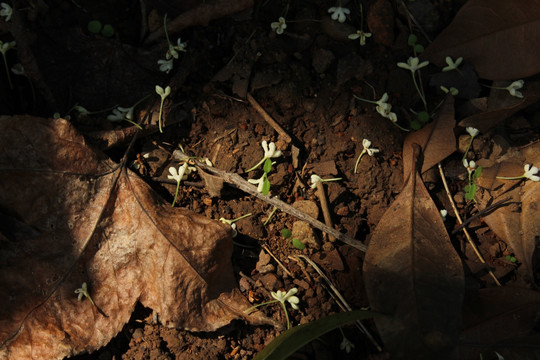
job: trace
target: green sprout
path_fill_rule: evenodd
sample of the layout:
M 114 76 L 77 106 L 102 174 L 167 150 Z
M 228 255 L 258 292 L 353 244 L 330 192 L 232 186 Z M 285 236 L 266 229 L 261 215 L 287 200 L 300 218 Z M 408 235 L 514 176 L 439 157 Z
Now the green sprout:
M 369 156 L 373 156 L 374 154 L 379 152 L 379 149 L 373 148 L 368 148 L 371 146 L 371 142 L 367 139 L 363 139 L 362 146 L 363 144 L 363 149 L 356 161 L 354 171 L 355 175 L 357 173 L 357 169 L 361 158 L 366 152 Z
M 427 111 L 427 103 L 424 95 L 420 88 L 416 79 L 416 72 L 422 68 L 428 66 L 430 61 L 424 61 L 420 63 L 418 57 L 409 57 L 406 63 L 401 62 L 397 63 L 397 66 L 410 71 L 412 76 L 413 82 L 418 93 L 424 105 L 425 110 Z
M 13 89 L 13 85 L 11 79 L 6 55 L 7 51 L 14 48 L 16 46 L 16 42 L 14 41 L 4 43 L 4 42 L 0 41 L 0 51 L 2 54 L 4 62 L 5 68 L 6 73 L 10 89 Z
M 540 176 L 536 175 L 539 171 L 539 169 L 535 166 L 531 166 L 530 164 L 526 164 L 524 167 L 524 172 L 521 176 L 511 177 L 496 176 L 497 179 L 508 180 L 515 180 L 525 178 L 536 182 L 540 181 Z
M 292 238 L 291 240 L 291 244 L 296 248 L 300 250 L 302 250 L 306 247 L 305 246 L 298 238 Z M 286 228 L 283 228 L 281 231 L 282 236 L 286 239 L 290 239 L 292 236 L 292 231 Z
M 372 36 L 372 34 L 368 32 L 364 32 L 363 29 L 363 8 L 361 3 L 360 6 L 360 30 L 357 30 L 356 33 L 350 34 L 348 36 L 349 39 L 353 40 L 360 39 L 360 46 L 364 46 L 366 43 L 366 38 L 368 38 Z
M 424 46 L 423 46 L 416 41 L 418 41 L 418 37 L 414 34 L 410 34 L 408 38 L 408 45 L 411 46 L 415 55 L 424 52 Z
M 445 59 L 447 66 L 442 69 L 443 72 L 446 72 L 454 70 L 458 71 L 461 75 L 461 71 L 458 68 L 461 63 L 462 63 L 463 59 L 463 57 L 458 57 L 454 63 L 453 59 L 449 56 L 448 55 Z
M 157 85 L 156 84 L 155 89 L 155 90 L 158 95 L 160 95 L 161 100 L 160 104 L 159 119 L 158 117 L 159 130 L 162 134 L 163 133 L 162 126 L 162 114 L 163 106 L 165 98 L 169 96 L 171 92 L 171 90 L 170 86 L 166 86 L 165 91 L 161 86 Z
M 476 203 L 475 196 L 478 188 L 475 182 L 482 174 L 482 167 L 480 166 L 477 167 L 475 161 L 468 161 L 464 157 L 463 162 L 464 167 L 467 169 L 468 175 L 468 185 L 466 185 L 464 189 L 465 191 L 465 199 L 475 201 Z
M 93 34 L 97 34 L 102 33 L 100 34 L 106 37 L 111 37 L 114 35 L 115 31 L 112 25 L 108 24 L 103 25 L 99 20 L 93 20 L 88 23 L 87 28 L 89 32 Z
M 290 322 L 288 313 L 286 307 L 285 302 L 289 302 L 293 309 L 299 309 L 297 304 L 301 301 L 297 296 L 293 296 L 298 292 L 298 288 L 293 288 L 286 292 L 279 290 L 276 292 L 271 292 L 271 296 L 275 299 L 273 300 L 256 305 L 244 310 L 244 314 L 256 308 L 261 306 L 270 304 L 280 302 L 285 313 L 286 317 L 287 325 L 287 329 L 290 329 Z
M 246 173 L 250 172 L 254 170 L 262 164 L 266 162 L 266 160 L 279 157 L 282 154 L 280 150 L 276 150 L 276 144 L 273 142 L 268 143 L 266 142 L 268 141 L 264 140 L 260 143 L 264 151 L 264 157 L 255 165 L 249 169 L 245 171 Z
M 248 213 L 237 218 L 230 220 L 226 219 L 222 217 L 219 220 L 220 222 L 230 225 L 233 230 L 233 238 L 237 236 L 237 231 L 235 222 L 236 222 L 244 218 L 248 217 L 252 215 L 252 213 Z
M 191 172 L 196 171 L 196 167 L 189 167 L 187 162 L 178 168 L 178 170 L 174 167 L 170 167 L 169 170 L 170 175 L 166 176 L 170 180 L 175 180 L 177 183 L 175 194 L 172 204 L 173 208 L 175 205 L 179 191 L 179 187 L 182 180 L 186 180 L 188 176 Z
M 523 94 L 519 91 L 518 90 L 522 88 L 524 85 L 524 81 L 522 80 L 519 80 L 512 82 L 509 86 L 505 87 L 500 87 L 484 85 L 483 86 L 499 90 L 505 90 L 509 92 L 511 96 L 513 96 L 519 98 L 523 98 Z

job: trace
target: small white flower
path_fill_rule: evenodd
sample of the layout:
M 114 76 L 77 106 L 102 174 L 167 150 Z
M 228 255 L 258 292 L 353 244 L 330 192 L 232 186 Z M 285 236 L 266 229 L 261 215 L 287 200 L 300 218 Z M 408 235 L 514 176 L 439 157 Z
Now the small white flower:
M 362 146 L 363 144 L 364 151 L 366 151 L 369 156 L 373 156 L 374 154 L 379 152 L 379 149 L 373 148 L 368 148 L 370 147 L 372 143 L 367 139 L 363 139 Z
M 85 115 L 89 115 L 90 113 L 87 109 L 82 106 L 78 105 L 75 105 L 73 108 L 73 110 L 75 110 L 80 113 L 78 114 Z
M 81 301 L 83 297 L 83 296 L 88 297 L 87 284 L 86 282 L 83 282 L 81 288 L 76 289 L 75 292 L 77 295 L 78 293 L 78 301 Z
M 134 110 L 131 106 L 131 108 L 118 107 L 112 110 L 112 114 L 107 116 L 107 120 L 112 121 L 121 121 L 125 119 L 130 120 L 134 119 L 133 118 L 133 114 Z
M 155 89 L 156 93 L 162 98 L 162 100 L 169 96 L 171 92 L 171 90 L 170 86 L 167 86 L 164 90 L 161 86 L 157 85 L 156 84 Z
M 356 40 L 356 39 L 360 38 L 360 45 L 363 46 L 366 44 L 366 38 L 370 37 L 373 35 L 371 33 L 367 32 L 367 33 L 362 30 L 357 30 L 356 33 L 347 35 L 349 36 L 347 37 L 352 40 Z
M 446 217 L 448 213 L 449 212 L 445 209 L 441 209 L 443 210 L 440 210 L 440 214 L 442 218 L 443 222 L 446 221 Z
M 397 66 L 401 68 L 409 70 L 413 73 L 429 64 L 429 61 L 425 61 L 421 63 L 419 63 L 419 58 L 417 57 L 409 57 L 409 58 L 406 63 L 401 62 L 397 63 Z
M 475 161 L 471 160 L 470 162 L 466 159 L 464 158 L 462 162 L 463 162 L 463 165 L 467 170 L 470 176 L 470 174 L 472 174 L 476 168 L 476 164 Z
M 156 62 L 160 65 L 159 66 L 160 71 L 165 72 L 167 75 L 173 68 L 173 59 L 167 60 L 166 60 L 161 59 Z
M 297 305 L 300 301 L 301 300 L 297 297 L 293 295 L 298 292 L 298 288 L 292 288 L 286 293 L 283 291 L 279 290 L 276 292 L 271 292 L 271 296 L 276 300 L 277 300 L 283 304 L 285 304 L 285 301 L 288 301 L 293 309 L 299 309 L 298 305 Z
M 12 72 L 17 75 L 23 76 L 27 76 L 23 66 L 21 63 L 16 63 L 11 69 Z
M 264 184 L 265 176 L 265 174 L 264 173 L 262 177 L 258 179 L 248 179 L 248 182 L 257 185 L 257 191 L 260 193 L 262 193 Z
M 382 116 L 390 120 L 394 123 L 398 122 L 397 121 L 397 115 L 393 112 L 391 112 L 392 107 L 390 104 L 384 103 L 376 106 L 376 111 Z
M 183 165 L 178 168 L 178 170 L 174 167 L 170 167 L 169 170 L 170 175 L 166 177 L 170 180 L 174 180 L 178 182 L 179 182 L 188 178 L 186 172 L 188 172 L 188 165 L 189 164 L 185 163 Z
M 284 17 L 279 17 L 278 22 L 272 22 L 271 25 L 271 29 L 276 32 L 277 35 L 282 34 L 287 27 L 286 21 Z
M 448 65 L 441 70 L 444 72 L 445 72 L 453 70 L 457 70 L 457 69 L 462 62 L 463 61 L 463 57 L 461 57 L 457 58 L 455 62 L 453 60 L 450 56 L 447 56 L 445 60 Z
M 524 82 L 523 80 L 518 80 L 513 82 L 509 85 L 509 86 L 505 88 L 512 96 L 519 98 L 523 98 L 523 94 L 519 91 L 516 90 L 523 88 Z
M 332 7 L 328 9 L 328 13 L 332 13 L 331 18 L 334 20 L 336 20 L 341 23 L 345 22 L 346 18 L 347 15 L 350 14 L 350 9 L 339 6 L 335 7 Z
M 11 49 L 15 47 L 16 46 L 16 42 L 14 41 L 3 43 L 5 42 L 0 41 L 0 51 L 5 57 L 6 52 Z
M 266 159 L 273 158 L 281 156 L 281 151 L 277 150 L 276 152 L 276 145 L 273 141 L 268 144 L 265 140 L 261 142 L 264 152 L 264 158 Z
M 540 170 L 536 167 L 529 164 L 526 164 L 524 167 L 525 172 L 522 176 L 536 182 L 540 181 L 540 177 L 536 175 L 539 171 Z
M 456 96 L 459 92 L 455 87 L 452 87 L 449 89 L 444 86 L 440 86 L 440 88 L 444 93 L 448 93 L 450 92 L 452 96 Z
M 166 54 L 166 59 L 168 60 L 173 58 L 178 60 L 179 56 L 178 51 L 185 52 L 186 52 L 186 49 L 187 45 L 184 41 L 182 44 L 180 36 L 177 40 L 177 45 L 173 45 L 169 42 L 169 48 Z
M 315 174 L 312 174 L 310 179 L 312 184 L 310 187 L 313 189 L 315 189 L 317 185 L 317 183 L 321 182 L 338 181 L 343 179 L 341 178 L 335 178 L 327 179 L 323 179 L 319 176 Z
M 345 351 L 348 355 L 350 352 L 355 346 L 352 342 L 345 337 L 343 337 L 343 339 L 340 345 L 340 349 Z
M 466 127 L 466 132 L 472 137 L 474 137 L 478 135 L 479 134 L 479 130 L 473 127 Z
M 0 11 L 0 16 L 4 16 L 6 17 L 5 21 L 7 22 L 10 21 L 11 17 L 13 12 L 11 6 L 10 6 L 6 3 L 2 3 L 4 2 L 0 3 L 1 10 Z

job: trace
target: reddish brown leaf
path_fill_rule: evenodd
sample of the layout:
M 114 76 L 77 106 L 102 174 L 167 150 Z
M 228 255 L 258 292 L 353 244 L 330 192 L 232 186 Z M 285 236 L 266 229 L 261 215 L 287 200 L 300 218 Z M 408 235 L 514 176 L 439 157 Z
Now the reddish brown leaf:
M 508 80 L 528 77 L 540 73 L 540 64 L 538 60 L 540 56 L 540 0 L 523 0 L 517 1 L 495 0 L 469 0 L 460 10 L 453 21 L 435 40 L 425 51 L 424 58 L 440 66 L 446 66 L 445 57 L 450 56 L 454 59 L 461 57 L 474 65 L 480 77 L 493 80 Z
M 418 131 L 410 133 L 405 139 L 403 148 L 404 180 L 408 177 L 411 170 L 410 165 L 412 162 L 412 144 L 418 144 L 422 147 L 423 159 L 421 173 L 423 173 L 456 151 L 456 142 L 454 132 L 455 123 L 454 112 L 454 98 L 448 95 L 434 121 Z
M 464 280 L 461 262 L 451 243 L 438 210 L 433 202 L 418 173 L 414 170 L 406 182 L 403 190 L 383 216 L 374 232 L 369 244 L 363 268 L 366 288 L 371 307 L 376 311 L 388 315 L 388 317 L 376 317 L 375 321 L 380 334 L 394 358 L 419 359 L 443 359 L 452 349 L 457 339 L 460 323 L 459 319 L 464 288 Z
M 0 358 L 17 359 L 58 359 L 85 351 L 91 352 L 104 345 L 123 328 L 137 302 L 156 311 L 162 324 L 200 331 L 215 330 L 234 319 L 243 317 L 242 310 L 250 305 L 236 289 L 230 259 L 232 248 L 230 228 L 184 209 L 173 208 L 159 197 L 140 178 L 109 160 L 103 154 L 88 147 L 83 137 L 64 119 L 46 120 L 26 116 L 5 118 L 0 121 L 0 168 L 2 179 L 0 186 L 0 297 L 4 299 L 0 308 Z M 92 299 L 107 316 L 103 316 L 86 300 L 79 302 L 74 292 L 83 282 L 87 282 Z

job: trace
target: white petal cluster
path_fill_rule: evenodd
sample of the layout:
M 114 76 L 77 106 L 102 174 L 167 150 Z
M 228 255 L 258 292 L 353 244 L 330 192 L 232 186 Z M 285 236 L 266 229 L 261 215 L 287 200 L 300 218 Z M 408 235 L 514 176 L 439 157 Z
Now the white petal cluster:
M 370 148 L 371 144 L 372 144 L 370 140 L 366 139 L 363 139 L 362 145 L 363 145 L 364 150 L 369 156 L 373 156 L 374 154 L 379 152 L 379 149 L 374 148 Z
M 346 18 L 347 15 L 350 14 L 350 9 L 339 6 L 335 7 L 332 7 L 328 9 L 328 13 L 332 13 L 331 18 L 334 20 L 336 20 L 341 23 L 345 22 Z
M 276 150 L 276 145 L 273 141 L 268 144 L 264 139 L 261 144 L 263 148 L 264 152 L 264 158 L 266 159 L 278 157 L 282 154 L 280 150 Z
M 540 170 L 536 167 L 529 164 L 526 164 L 524 167 L 525 172 L 523 175 L 524 178 L 527 178 L 531 180 L 536 182 L 540 181 L 540 177 L 536 175 L 539 171 Z
M 409 57 L 409 58 L 406 63 L 401 62 L 396 64 L 398 67 L 409 70 L 413 73 L 429 64 L 429 61 L 425 61 L 421 63 L 419 62 L 419 58 L 417 57 Z
M 271 25 L 271 29 L 276 32 L 277 35 L 283 34 L 284 31 L 287 27 L 286 21 L 284 17 L 279 17 L 278 22 L 272 22 Z
M 292 288 L 286 293 L 283 291 L 279 290 L 276 292 L 271 292 L 271 296 L 276 300 L 277 300 L 283 304 L 285 304 L 285 301 L 289 302 L 292 308 L 295 309 L 299 309 L 298 305 L 297 305 L 300 301 L 299 297 L 293 296 L 298 292 L 298 288 Z

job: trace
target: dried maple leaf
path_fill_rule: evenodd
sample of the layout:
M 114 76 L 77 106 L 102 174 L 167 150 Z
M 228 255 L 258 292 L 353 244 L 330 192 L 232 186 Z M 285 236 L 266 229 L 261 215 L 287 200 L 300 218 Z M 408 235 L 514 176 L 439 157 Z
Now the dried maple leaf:
M 230 258 L 232 251 L 231 233 L 228 227 L 184 209 L 173 208 L 157 195 L 140 178 L 87 145 L 84 138 L 64 119 L 50 120 L 22 116 L 0 119 L 0 126 L 0 263 L 0 295 L 4 302 L 0 310 L 0 358 L 18 359 L 37 358 L 58 359 L 85 351 L 91 352 L 106 344 L 126 323 L 137 302 L 156 311 L 162 324 L 198 331 L 211 331 L 227 324 L 233 319 L 246 318 L 241 311 L 250 305 L 236 288 Z M 87 282 L 91 297 L 106 316 L 102 315 L 88 300 L 78 302 L 75 290 Z M 259 322 L 265 319 L 258 317 L 248 317 L 248 321 Z

